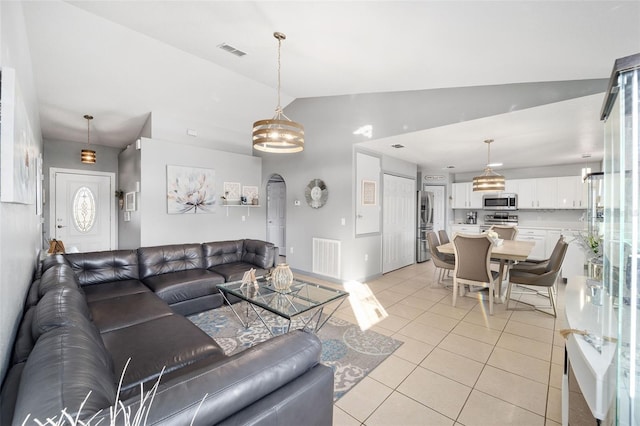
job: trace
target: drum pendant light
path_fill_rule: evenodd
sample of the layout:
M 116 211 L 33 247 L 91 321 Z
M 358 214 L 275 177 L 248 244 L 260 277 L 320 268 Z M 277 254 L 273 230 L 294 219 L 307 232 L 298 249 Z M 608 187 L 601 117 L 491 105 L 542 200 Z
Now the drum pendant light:
M 290 120 L 283 112 L 280 102 L 281 81 L 280 76 L 281 66 L 280 59 L 280 55 L 282 40 L 286 39 L 285 34 L 276 31 L 273 35 L 278 40 L 277 79 L 277 86 L 278 100 L 274 117 L 270 119 L 256 121 L 253 125 L 253 131 L 252 135 L 253 143 L 253 148 L 259 151 L 277 153 L 293 153 L 303 151 L 304 147 L 304 128 L 302 124 Z
M 493 141 L 493 139 L 488 139 L 483 142 L 487 144 L 488 150 L 488 157 L 487 164 L 482 175 L 473 178 L 472 187 L 473 191 L 478 192 L 478 191 L 491 192 L 504 191 L 505 187 L 505 180 L 504 176 L 495 173 L 490 166 L 491 163 L 490 158 L 490 145 Z
M 82 149 L 81 154 L 81 162 L 87 164 L 96 164 L 96 153 L 94 150 L 86 149 Z M 94 116 L 88 115 L 84 115 L 84 117 L 87 121 L 87 142 L 88 148 L 90 145 L 90 123 Z

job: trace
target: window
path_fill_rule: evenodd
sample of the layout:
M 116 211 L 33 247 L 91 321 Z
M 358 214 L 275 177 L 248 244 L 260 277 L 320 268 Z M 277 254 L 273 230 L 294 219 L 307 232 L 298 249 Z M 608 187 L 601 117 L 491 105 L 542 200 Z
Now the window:
M 95 223 L 96 207 L 95 198 L 91 190 L 88 187 L 84 186 L 78 189 L 75 194 L 73 200 L 73 214 L 75 226 L 79 232 L 86 233 L 90 231 Z

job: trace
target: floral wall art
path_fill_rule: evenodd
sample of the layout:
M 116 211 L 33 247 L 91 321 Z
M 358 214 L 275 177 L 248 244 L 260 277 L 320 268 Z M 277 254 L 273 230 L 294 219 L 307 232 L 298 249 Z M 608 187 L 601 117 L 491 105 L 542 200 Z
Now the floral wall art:
M 215 170 L 211 169 L 167 165 L 167 205 L 169 214 L 183 214 L 187 213 L 196 214 L 200 214 L 213 213 L 216 205 L 215 176 Z

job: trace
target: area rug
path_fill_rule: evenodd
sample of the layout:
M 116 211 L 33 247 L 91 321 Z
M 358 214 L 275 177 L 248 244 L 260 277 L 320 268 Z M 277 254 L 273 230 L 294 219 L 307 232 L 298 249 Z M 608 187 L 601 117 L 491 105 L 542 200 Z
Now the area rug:
M 362 332 L 358 326 L 338 318 L 331 317 L 317 334 L 322 342 L 321 362 L 334 370 L 334 401 L 340 398 L 397 349 L 401 346 L 402 342 L 369 330 Z M 213 338 L 223 349 L 228 356 L 234 354 L 273 337 L 259 319 L 254 320 L 246 330 L 227 305 L 219 308 L 191 316 L 186 317 Z M 268 314 L 263 316 L 266 322 L 276 334 L 286 331 L 286 323 L 276 315 Z M 302 327 L 301 320 L 293 320 L 292 329 Z

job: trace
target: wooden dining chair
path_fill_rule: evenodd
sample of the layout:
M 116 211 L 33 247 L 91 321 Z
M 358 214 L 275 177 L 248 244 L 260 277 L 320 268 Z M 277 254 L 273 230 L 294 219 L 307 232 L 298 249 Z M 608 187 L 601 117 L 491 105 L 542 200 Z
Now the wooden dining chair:
M 506 298 L 506 309 L 510 309 L 509 304 L 512 292 L 512 287 L 514 284 L 523 286 L 542 287 L 547 288 L 550 305 L 536 305 L 521 301 L 517 302 L 531 306 L 536 310 L 555 317 L 557 316 L 556 297 L 556 284 L 567 250 L 568 244 L 561 237 L 557 244 L 557 251 L 555 248 L 542 273 L 530 272 L 519 270 L 513 270 L 510 272 Z M 537 308 L 552 309 L 553 313 Z
M 454 251 L 455 255 L 455 266 L 453 276 L 453 305 L 455 308 L 458 290 L 459 290 L 462 297 L 465 292 L 465 286 L 477 286 L 489 288 L 489 313 L 493 315 L 493 305 L 496 285 L 499 278 L 499 272 L 490 270 L 490 259 L 493 242 L 486 234 L 480 235 L 455 234 L 453 238 Z
M 501 225 L 492 225 L 489 229 L 497 233 L 499 238 L 505 240 L 515 240 L 517 235 L 518 231 L 517 227 L 513 226 Z
M 432 260 L 436 268 L 436 272 L 438 273 L 438 277 L 437 282 L 441 284 L 443 279 L 446 271 L 452 271 L 455 265 L 454 261 L 438 251 L 437 248 L 440 244 L 441 245 L 437 234 L 433 231 L 427 232 L 427 238 L 430 252 Z

